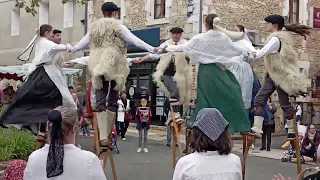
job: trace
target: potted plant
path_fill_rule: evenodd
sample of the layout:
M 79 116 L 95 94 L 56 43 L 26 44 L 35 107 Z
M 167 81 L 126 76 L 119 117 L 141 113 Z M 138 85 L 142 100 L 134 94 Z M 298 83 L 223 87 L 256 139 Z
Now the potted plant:
M 7 165 L 11 160 L 18 159 L 27 160 L 29 155 L 34 151 L 36 150 L 36 137 L 29 131 L 25 129 L 19 129 L 12 127 L 10 128 L 0 128 L 0 178 L 5 168 L 6 170 Z

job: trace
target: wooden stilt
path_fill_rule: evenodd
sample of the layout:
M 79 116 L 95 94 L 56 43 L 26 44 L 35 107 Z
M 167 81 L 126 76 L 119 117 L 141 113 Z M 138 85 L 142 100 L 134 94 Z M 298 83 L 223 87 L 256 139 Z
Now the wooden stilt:
M 107 151 L 103 152 L 101 152 L 102 150 L 100 146 L 99 130 L 98 125 L 97 119 L 96 117 L 96 113 L 93 113 L 93 119 L 94 137 L 94 152 L 98 155 L 100 160 L 102 163 L 102 167 L 105 168 L 106 166 L 108 155 L 110 160 L 112 171 L 114 179 L 115 180 L 117 180 L 117 176 L 116 174 L 114 161 L 112 152 L 109 148 Z M 109 139 L 111 143 L 112 141 L 112 130 L 109 134 L 108 140 Z M 116 117 L 115 116 L 113 120 L 113 125 L 111 126 L 114 126 Z
M 171 132 L 172 130 L 172 144 L 171 142 L 173 157 L 173 168 L 175 168 L 176 162 L 176 145 L 178 145 L 180 156 L 180 157 L 183 156 L 182 144 L 181 144 L 180 140 L 181 124 L 179 124 L 176 122 L 175 121 L 175 114 L 173 110 L 173 108 L 170 104 L 170 109 L 172 121 L 171 124 L 172 122 Z
M 246 162 L 248 154 L 249 151 L 253 141 L 253 136 L 246 134 L 241 135 L 243 136 L 243 156 L 241 164 L 242 162 L 242 174 L 243 180 L 245 180 L 246 170 Z
M 301 161 L 300 146 L 298 130 L 296 120 L 296 115 L 294 115 L 293 122 L 295 134 L 296 138 L 294 140 L 290 141 L 290 142 L 292 146 L 295 150 L 296 154 L 296 159 L 297 171 L 298 175 L 302 172 Z
M 171 127 L 172 133 L 172 144 L 171 142 L 172 149 L 172 153 L 173 157 L 172 155 L 173 161 L 173 168 L 175 168 L 176 164 L 176 143 L 177 145 L 176 138 L 176 132 L 173 127 Z
M 192 133 L 191 130 L 187 130 L 188 132 L 187 136 L 188 140 L 188 144 L 185 145 L 189 148 L 188 149 L 187 154 L 189 154 L 193 151 L 192 150 L 190 146 L 191 142 L 191 137 Z

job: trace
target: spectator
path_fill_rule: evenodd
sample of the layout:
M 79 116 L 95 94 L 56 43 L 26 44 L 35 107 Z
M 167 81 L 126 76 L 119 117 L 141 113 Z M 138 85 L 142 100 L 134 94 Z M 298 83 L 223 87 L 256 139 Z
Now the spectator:
M 316 154 L 320 141 L 320 132 L 317 131 L 315 125 L 312 124 L 307 127 L 307 131 L 304 137 L 302 144 L 301 150 L 301 154 L 302 156 L 306 156 L 312 158 L 313 158 L 314 161 L 316 161 Z
M 262 148 L 261 146 L 260 150 L 265 150 L 270 151 L 271 147 L 271 137 L 272 133 L 275 129 L 275 119 L 274 115 L 277 110 L 277 109 L 276 105 L 271 102 L 271 99 L 270 96 L 266 105 L 268 108 L 268 112 L 267 110 L 268 115 L 266 119 L 266 116 L 263 123 L 263 127 L 262 141 Z
M 73 87 L 71 86 L 68 87 L 68 88 L 71 94 L 75 92 Z
M 77 87 L 77 94 L 79 101 L 79 103 L 81 107 L 85 107 L 86 103 L 85 105 L 86 101 L 86 95 L 82 90 L 82 86 L 79 84 Z
M 131 119 L 132 121 L 132 116 L 130 112 L 130 100 L 128 100 L 125 92 L 121 92 L 120 94 L 120 98 L 118 101 L 118 105 L 117 120 L 120 124 L 121 137 L 125 142 L 126 138 L 125 135 L 129 126 L 129 123 Z
M 193 125 L 194 121 L 194 116 L 195 104 L 194 100 L 190 100 L 190 104 L 189 107 L 185 113 L 183 118 L 186 119 L 186 123 L 185 124 L 186 128 L 185 133 L 185 138 L 186 146 L 184 151 L 182 152 L 184 153 L 188 153 L 189 141 L 189 139 Z
M 301 123 L 302 113 L 302 109 L 300 105 L 296 102 L 296 96 L 292 95 L 290 97 L 290 102 L 291 104 L 294 108 L 296 112 L 296 119 L 297 125 L 300 125 Z
M 191 154 L 181 157 L 177 163 L 174 171 L 173 180 L 200 179 L 208 179 L 231 180 L 242 180 L 242 172 L 240 158 L 236 155 L 231 153 L 232 145 L 231 139 L 228 130 L 228 123 L 219 110 L 212 108 L 204 108 L 198 112 L 195 123 L 193 127 L 191 147 L 195 152 Z
M 100 161 L 96 155 L 88 151 L 81 150 L 74 145 L 76 133 L 75 127 L 78 126 L 77 116 L 77 112 L 74 110 L 60 106 L 48 113 L 50 138 L 51 142 L 40 149 L 33 152 L 29 157 L 24 175 L 24 180 L 37 180 L 50 179 L 54 177 L 60 179 L 94 180 L 92 179 L 106 180 Z

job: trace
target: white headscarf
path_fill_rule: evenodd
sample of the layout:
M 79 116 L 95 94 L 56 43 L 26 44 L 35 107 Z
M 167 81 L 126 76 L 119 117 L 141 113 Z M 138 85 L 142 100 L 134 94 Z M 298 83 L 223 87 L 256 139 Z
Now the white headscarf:
M 29 43 L 28 45 L 22 53 L 22 54 L 19 55 L 18 58 L 21 62 L 22 61 L 26 62 L 30 60 L 30 57 L 33 51 L 35 45 L 37 41 L 40 36 L 39 33 L 39 29 L 36 29 L 36 33 L 32 39 Z

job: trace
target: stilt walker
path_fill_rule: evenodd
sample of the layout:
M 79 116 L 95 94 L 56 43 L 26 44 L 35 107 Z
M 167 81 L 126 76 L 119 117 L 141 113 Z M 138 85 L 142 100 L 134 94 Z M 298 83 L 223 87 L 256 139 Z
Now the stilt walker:
M 164 52 L 170 51 L 173 52 L 184 52 L 190 59 L 190 63 L 200 63 L 198 71 L 197 82 L 197 98 L 196 109 L 194 115 L 196 116 L 199 111 L 204 108 L 216 108 L 220 111 L 230 124 L 229 131 L 232 133 L 240 132 L 244 137 L 246 147 L 250 147 L 252 140 L 252 135 L 250 132 L 250 124 L 247 111 L 245 107 L 244 98 L 239 80 L 242 79 L 253 84 L 253 77 L 250 65 L 245 62 L 249 50 L 246 48 L 245 44 L 237 43 L 233 43 L 231 39 L 227 36 L 234 36 L 243 37 L 243 33 L 232 33 L 225 30 L 218 26 L 220 20 L 216 14 L 209 14 L 205 19 L 206 33 L 199 34 L 195 36 L 188 42 L 182 45 L 171 45 L 161 51 Z M 252 88 L 250 89 L 242 89 L 246 91 L 244 94 L 252 94 Z M 243 170 L 245 170 L 245 163 L 246 155 L 244 153 Z M 248 148 L 245 148 L 247 154 Z
M 35 125 L 38 126 L 37 139 L 37 147 L 40 148 L 44 146 L 47 141 L 46 137 L 47 123 L 47 116 L 49 111 L 59 106 L 67 107 L 76 110 L 77 107 L 68 89 L 67 84 L 61 72 L 61 67 L 57 63 L 60 57 L 58 52 L 70 51 L 72 47 L 68 44 L 57 44 L 53 42 L 53 29 L 51 25 L 46 24 L 42 25 L 37 33 L 29 44 L 25 51 L 17 59 L 27 61 L 29 58 L 34 48 L 35 52 L 35 56 L 31 64 L 24 64 L 28 69 L 26 80 L 22 87 L 19 88 L 13 101 L 3 114 L 0 120 L 0 124 L 20 124 L 24 126 L 31 126 Z
M 173 153 L 173 163 L 175 167 L 176 162 L 175 158 L 176 152 L 176 143 L 179 148 L 180 156 L 184 155 L 183 154 L 182 146 L 180 142 L 180 136 L 183 122 L 181 105 L 189 105 L 189 101 L 191 93 L 190 88 L 192 84 L 191 68 L 186 57 L 183 52 L 170 52 L 163 54 L 150 54 L 140 59 L 140 63 L 145 61 L 149 59 L 160 59 L 160 60 L 156 68 L 156 71 L 153 76 L 154 77 L 154 81 L 161 91 L 164 92 L 165 96 L 169 98 L 170 104 L 170 110 L 167 124 L 168 123 L 172 130 L 172 141 L 171 145 Z M 169 45 L 174 45 L 183 44 L 187 42 L 186 40 L 182 38 L 183 28 L 175 27 L 170 30 L 171 35 L 170 39 L 161 44 L 159 48 L 163 48 Z
M 300 73 L 299 68 L 296 62 L 298 59 L 298 54 L 294 49 L 292 40 L 294 32 L 305 37 L 311 33 L 307 30 L 311 28 L 304 26 L 297 25 L 291 26 L 284 25 L 284 18 L 279 15 L 270 15 L 264 19 L 267 23 L 267 30 L 271 33 L 267 39 L 266 44 L 263 48 L 250 55 L 250 59 L 258 59 L 264 56 L 264 63 L 266 71 L 266 77 L 264 83 L 254 100 L 254 104 L 256 109 L 254 120 L 254 126 L 252 129 L 255 133 L 256 136 L 260 137 L 263 132 L 262 129 L 264 113 L 264 105 L 275 90 L 277 91 L 280 105 L 284 113 L 288 127 L 288 138 L 296 149 L 297 163 L 297 168 L 298 174 L 301 172 L 300 155 L 296 121 L 295 118 L 295 110 L 289 102 L 289 95 L 302 94 L 306 92 L 306 84 L 307 80 Z
M 91 76 L 93 90 L 95 88 L 96 105 L 95 116 L 97 121 L 99 136 L 99 143 L 101 150 L 99 155 L 104 167 L 105 165 L 107 153 L 109 154 L 111 159 L 112 136 L 112 132 L 115 122 L 116 114 L 118 107 L 117 103 L 119 94 L 118 92 L 125 90 L 125 83 L 130 70 L 127 59 L 127 43 L 133 44 L 150 52 L 154 52 L 155 48 L 147 44 L 132 34 L 125 26 L 120 24 L 115 18 L 119 10 L 119 8 L 112 2 L 105 2 L 101 8 L 104 17 L 93 22 L 90 32 L 81 39 L 79 43 L 72 48 L 71 52 L 73 53 L 86 48 L 90 43 L 90 58 L 88 66 Z

